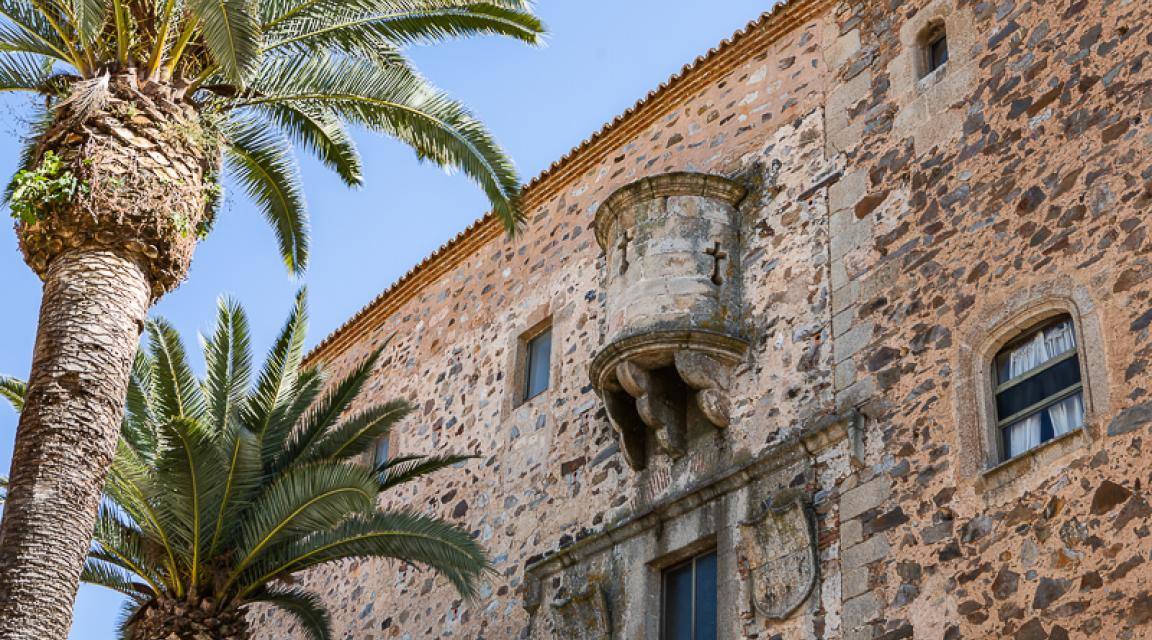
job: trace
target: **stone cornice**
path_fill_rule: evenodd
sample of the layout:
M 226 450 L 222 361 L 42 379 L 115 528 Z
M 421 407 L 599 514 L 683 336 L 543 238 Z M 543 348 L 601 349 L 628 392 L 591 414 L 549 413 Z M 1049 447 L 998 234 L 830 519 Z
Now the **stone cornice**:
M 527 565 L 526 574 L 537 579 L 564 568 L 577 565 L 592 556 L 642 533 L 660 524 L 734 491 L 741 489 L 778 471 L 799 464 L 810 465 L 823 451 L 845 439 L 848 416 L 836 416 L 814 421 L 799 432 L 791 435 L 764 451 L 754 460 L 719 472 L 686 490 L 664 498 L 598 532 L 594 533 Z
M 603 161 L 604 156 L 631 140 L 665 115 L 671 109 L 695 95 L 718 78 L 724 76 L 802 24 L 823 13 L 833 0 L 784 0 L 713 49 L 690 64 L 558 160 L 522 188 L 522 207 L 527 211 L 546 205 L 559 191 Z M 503 234 L 501 223 L 490 213 L 472 224 L 413 268 L 312 349 L 305 360 L 310 365 L 335 359 L 367 332 L 377 327 L 425 287 L 434 282 L 480 248 Z
M 746 188 L 738 183 L 721 176 L 692 172 L 672 172 L 641 178 L 619 188 L 601 203 L 595 216 L 594 229 L 598 242 L 603 250 L 608 250 L 608 240 L 606 236 L 613 220 L 623 211 L 639 202 L 670 196 L 699 196 L 721 200 L 735 207 L 742 201 L 747 192 Z

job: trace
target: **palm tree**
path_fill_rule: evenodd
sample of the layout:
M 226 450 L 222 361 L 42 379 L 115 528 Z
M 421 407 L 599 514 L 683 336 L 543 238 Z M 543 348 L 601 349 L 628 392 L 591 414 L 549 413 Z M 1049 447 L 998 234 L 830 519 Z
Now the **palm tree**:
M 211 228 L 220 194 L 220 174 L 227 169 L 272 223 L 287 269 L 300 273 L 308 259 L 305 208 L 292 148 L 298 145 L 338 173 L 349 185 L 361 182 L 361 169 L 348 125 L 390 135 L 413 147 L 420 159 L 463 171 L 480 185 L 509 231 L 518 225 L 518 180 L 510 163 L 482 125 L 460 105 L 429 86 L 404 59 L 403 46 L 474 34 L 495 34 L 535 43 L 543 30 L 526 0 L 0 0 L 0 90 L 30 92 L 41 97 L 20 170 L 9 187 L 8 198 L 25 261 L 45 282 L 25 409 L 17 431 L 8 499 L 0 526 L 0 640 L 64 637 L 89 534 L 96 520 L 101 486 L 112 459 L 132 362 L 148 308 L 185 278 L 195 245 Z
M 329 616 L 318 597 L 292 584 L 291 575 L 312 567 L 354 557 L 392 558 L 427 565 L 446 577 L 466 597 L 473 595 L 477 580 L 488 567 L 483 551 L 467 532 L 425 514 L 380 509 L 377 498 L 396 486 L 470 459 L 466 456 L 411 456 L 367 462 L 375 443 L 411 410 L 405 401 L 361 407 L 360 394 L 378 362 L 378 350 L 340 380 L 329 380 L 320 369 L 301 367 L 306 313 L 302 295 L 252 385 L 247 319 L 241 306 L 222 300 L 215 329 L 203 342 L 206 375 L 200 380 L 192 374 L 179 336 L 162 320 L 148 322 L 148 350 L 138 353 L 131 371 L 126 416 L 81 580 L 119 591 L 129 597 L 120 631 L 124 640 L 167 640 L 172 637 L 210 640 L 249 638 L 244 609 L 253 604 L 270 604 L 294 616 L 309 639 L 330 639 Z M 24 393 L 17 381 L 0 379 L 0 392 L 19 408 Z

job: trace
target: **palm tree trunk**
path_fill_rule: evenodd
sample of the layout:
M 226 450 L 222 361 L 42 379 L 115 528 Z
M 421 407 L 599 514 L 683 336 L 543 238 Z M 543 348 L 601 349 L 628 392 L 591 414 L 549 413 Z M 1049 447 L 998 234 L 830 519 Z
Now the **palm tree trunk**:
M 0 640 L 65 640 L 80 572 L 89 545 L 104 482 L 120 430 L 130 370 L 148 307 L 185 278 L 199 234 L 211 222 L 211 199 L 207 179 L 218 163 L 213 134 L 204 130 L 193 107 L 173 101 L 165 86 L 140 87 L 131 72 L 108 79 L 105 87 L 83 88 L 84 94 L 63 103 L 39 148 L 41 160 L 50 152 L 62 157 L 68 172 L 84 185 L 69 202 L 47 201 L 35 220 L 24 220 L 16 227 L 26 262 L 45 282 L 28 396 L 18 427 L 8 499 L 0 526 Z
M 195 604 L 179 601 L 164 600 L 159 602 L 153 601 L 137 612 L 130 623 L 126 637 L 132 640 L 247 640 L 251 637 L 250 630 L 242 613 L 234 609 L 217 612 L 211 600 L 203 600 Z
M 103 483 L 117 442 L 131 366 L 151 297 L 151 286 L 143 270 L 135 262 L 108 251 L 80 251 L 63 254 L 51 263 L 46 276 L 26 405 L 20 417 L 12 465 L 9 494 L 0 526 L 0 637 L 4 640 L 62 640 L 67 637 L 80 570 L 91 539 Z

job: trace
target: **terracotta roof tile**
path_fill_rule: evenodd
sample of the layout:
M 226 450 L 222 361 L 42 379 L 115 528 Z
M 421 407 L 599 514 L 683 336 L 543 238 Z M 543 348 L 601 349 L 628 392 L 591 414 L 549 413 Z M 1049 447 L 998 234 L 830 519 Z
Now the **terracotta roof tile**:
M 769 10 L 689 64 L 684 65 L 682 69 L 542 171 L 522 188 L 523 206 L 527 211 L 546 200 L 545 193 L 552 180 L 561 177 L 601 141 L 627 125 L 641 113 L 681 86 L 697 72 L 754 36 L 768 32 L 775 34 L 786 32 L 795 26 L 795 21 L 776 21 L 786 13 L 800 19 L 807 18 L 830 0 L 781 0 Z M 373 317 L 386 316 L 420 289 L 419 281 L 431 282 L 439 274 L 467 255 L 470 248 L 480 245 L 502 232 L 502 226 L 490 212 L 475 221 L 411 269 L 312 349 L 306 360 L 331 359 L 354 341 L 355 330 L 366 330 L 371 326 L 368 320 Z

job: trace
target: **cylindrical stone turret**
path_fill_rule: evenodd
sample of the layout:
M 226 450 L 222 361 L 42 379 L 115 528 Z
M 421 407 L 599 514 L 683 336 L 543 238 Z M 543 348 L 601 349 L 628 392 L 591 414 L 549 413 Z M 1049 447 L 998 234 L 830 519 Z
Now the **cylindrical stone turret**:
M 737 335 L 739 324 L 738 205 L 747 192 L 743 186 L 720 176 L 694 173 L 669 173 L 639 180 L 617 190 L 600 205 L 595 221 L 597 239 L 607 258 L 608 343 L 634 335 L 656 331 L 691 330 Z
M 646 467 L 650 441 L 673 458 L 685 455 L 692 426 L 708 423 L 720 429 L 728 426 L 730 371 L 746 351 L 747 343 L 741 335 L 738 205 L 747 192 L 744 187 L 723 177 L 693 173 L 671 173 L 638 180 L 614 192 L 600 207 L 594 220 L 598 242 L 606 254 L 607 336 L 588 369 L 592 383 L 602 399 L 629 464 L 638 470 Z

